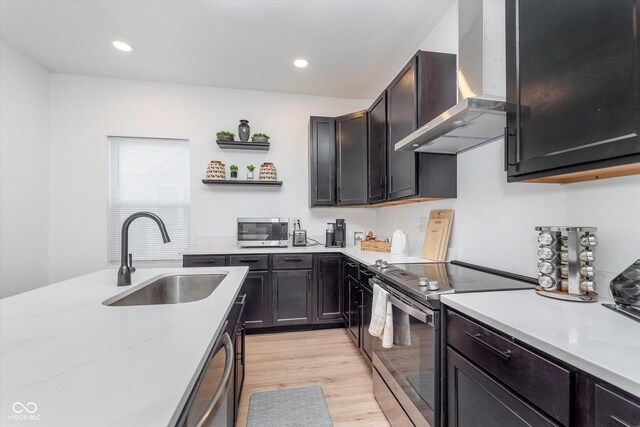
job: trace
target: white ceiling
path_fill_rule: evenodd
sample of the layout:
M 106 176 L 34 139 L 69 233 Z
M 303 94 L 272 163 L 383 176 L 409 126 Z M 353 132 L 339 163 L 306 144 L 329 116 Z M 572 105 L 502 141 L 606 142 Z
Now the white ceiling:
M 347 98 L 372 98 L 379 94 L 449 8 L 455 0 L 315 0 L 137 1 L 1 0 L 0 5 L 0 37 L 53 72 L 282 92 L 301 93 Z M 128 54 L 115 50 L 111 44 L 115 39 L 126 41 L 134 47 L 134 52 Z M 310 63 L 307 69 L 296 69 L 291 62 L 298 57 L 306 58 Z

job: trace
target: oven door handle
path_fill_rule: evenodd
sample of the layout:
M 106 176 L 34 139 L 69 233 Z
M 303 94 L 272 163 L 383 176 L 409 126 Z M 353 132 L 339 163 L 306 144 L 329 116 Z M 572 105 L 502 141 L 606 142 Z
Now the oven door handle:
M 424 311 L 418 309 L 407 304 L 396 297 L 389 293 L 388 299 L 391 303 L 399 308 L 399 309 L 422 322 L 434 326 L 433 311 L 428 313 Z

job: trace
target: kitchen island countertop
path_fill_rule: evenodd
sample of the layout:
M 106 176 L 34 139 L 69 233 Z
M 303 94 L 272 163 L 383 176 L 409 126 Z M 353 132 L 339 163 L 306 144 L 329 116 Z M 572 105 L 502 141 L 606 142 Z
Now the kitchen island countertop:
M 164 426 L 174 424 L 234 301 L 248 271 L 248 267 L 222 267 L 218 268 L 161 268 L 139 269 L 132 275 L 133 286 L 162 274 L 228 274 L 208 298 L 190 303 L 138 306 L 105 306 L 101 302 L 132 288 L 116 286 L 116 270 L 103 270 L 20 294 L 0 300 L 0 413 L 3 425 L 23 425 L 31 419 L 47 426 L 93 425 L 144 426 Z M 26 405 L 30 412 L 23 411 L 20 405 L 14 410 L 16 402 Z
M 599 302 L 589 303 L 568 302 L 539 296 L 532 290 L 442 295 L 442 303 L 476 320 L 505 333 L 527 344 L 636 396 L 640 397 L 640 323 L 602 306 L 602 302 L 611 303 L 609 299 L 601 298 Z

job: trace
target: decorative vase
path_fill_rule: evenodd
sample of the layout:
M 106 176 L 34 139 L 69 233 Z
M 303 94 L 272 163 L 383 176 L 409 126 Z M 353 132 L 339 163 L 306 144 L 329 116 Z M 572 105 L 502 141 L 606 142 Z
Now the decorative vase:
M 254 178 L 254 173 L 252 172 L 248 172 L 247 175 L 247 180 L 253 180 Z
M 250 134 L 250 127 L 247 120 L 241 119 L 238 128 L 238 134 L 241 142 L 248 142 Z
M 236 171 L 231 171 L 230 173 L 231 179 L 237 179 L 237 176 L 238 172 Z
M 259 175 L 259 179 L 261 180 L 272 181 L 276 181 L 277 179 L 277 172 L 276 168 L 273 164 L 273 163 L 266 162 L 261 165 Z
M 212 160 L 209 164 L 207 168 L 206 179 L 221 180 L 226 180 L 226 174 L 225 165 L 221 162 L 216 160 Z

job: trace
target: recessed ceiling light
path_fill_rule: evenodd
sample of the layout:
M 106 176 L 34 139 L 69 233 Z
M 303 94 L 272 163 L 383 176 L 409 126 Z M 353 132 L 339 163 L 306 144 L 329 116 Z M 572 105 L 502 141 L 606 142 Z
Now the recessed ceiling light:
M 120 41 L 113 41 L 113 43 L 112 43 L 115 48 L 121 51 L 127 52 L 131 52 L 133 50 L 132 46 L 127 43 Z
M 304 68 L 308 66 L 308 61 L 304 59 L 298 59 L 294 60 L 294 65 L 299 68 Z

